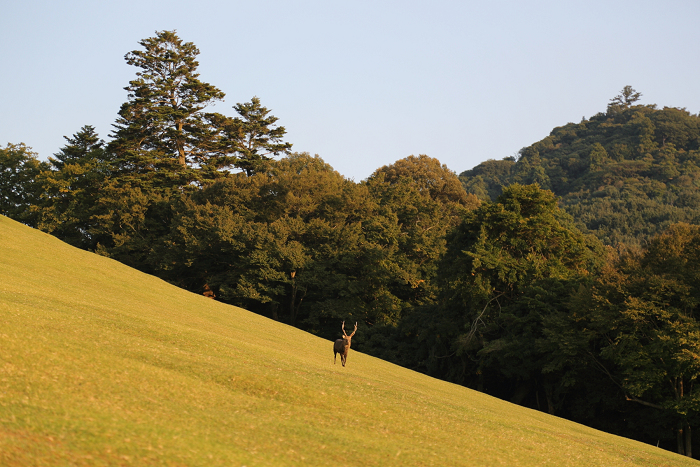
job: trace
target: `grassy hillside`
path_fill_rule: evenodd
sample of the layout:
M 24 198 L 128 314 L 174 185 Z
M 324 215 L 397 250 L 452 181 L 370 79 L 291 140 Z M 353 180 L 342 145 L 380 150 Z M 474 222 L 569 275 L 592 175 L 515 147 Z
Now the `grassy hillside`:
M 108 259 L 67 246 L 56 239 L 0 216 L 0 466 L 64 465 L 219 465 L 223 466 L 310 465 L 383 465 L 630 466 L 695 465 L 695 461 L 649 446 L 596 431 L 394 366 L 351 350 L 347 367 L 333 364 L 331 343 L 265 318 L 181 290 Z

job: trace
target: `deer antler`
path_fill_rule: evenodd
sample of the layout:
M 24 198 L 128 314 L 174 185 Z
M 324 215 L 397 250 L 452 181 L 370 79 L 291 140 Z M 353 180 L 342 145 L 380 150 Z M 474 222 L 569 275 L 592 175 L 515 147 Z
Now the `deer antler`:
M 341 328 L 344 336 L 348 336 L 347 335 L 344 329 L 344 322 L 343 320 Z

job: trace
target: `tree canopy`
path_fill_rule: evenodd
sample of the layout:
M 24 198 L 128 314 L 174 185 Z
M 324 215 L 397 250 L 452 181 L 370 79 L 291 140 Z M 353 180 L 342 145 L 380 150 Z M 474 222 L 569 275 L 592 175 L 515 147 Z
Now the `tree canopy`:
M 200 51 L 193 43 L 182 41 L 174 31 L 160 31 L 155 36 L 138 42 L 144 50 L 135 50 L 124 56 L 127 63 L 140 69 L 126 88 L 129 100 L 121 106 L 109 150 L 115 153 L 115 166 L 122 172 L 131 176 L 137 173 L 141 175 L 152 174 L 184 184 L 189 182 L 193 175 L 186 176 L 188 168 L 213 166 L 217 169 L 229 167 L 233 161 L 225 156 L 229 149 L 220 129 L 212 123 L 217 122 L 217 115 L 204 112 L 206 107 L 224 98 L 224 93 L 214 86 L 198 79 L 196 58 Z
M 41 187 L 36 181 L 38 175 L 47 165 L 38 160 L 37 154 L 24 144 L 14 144 L 8 143 L 5 148 L 0 147 L 0 214 L 34 225 L 35 223 L 30 213 L 31 206 L 36 204 L 40 195 Z

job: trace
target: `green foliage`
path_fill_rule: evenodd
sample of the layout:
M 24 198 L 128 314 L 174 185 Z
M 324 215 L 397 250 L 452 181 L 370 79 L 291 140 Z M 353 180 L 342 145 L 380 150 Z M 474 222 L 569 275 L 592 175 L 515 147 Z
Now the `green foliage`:
M 482 305 L 496 296 L 514 298 L 519 294 L 519 285 L 546 278 L 567 279 L 576 274 L 586 274 L 593 265 L 589 245 L 581 234 L 573 226 L 571 220 L 558 209 L 556 199 L 553 194 L 534 185 L 524 186 L 516 184 L 506 188 L 495 203 L 487 203 L 468 214 L 450 239 L 450 249 L 447 258 L 450 270 L 446 284 L 450 300 L 455 299 L 462 301 L 477 299 Z
M 554 397 L 543 375 L 553 356 L 534 345 L 543 339 L 543 322 L 553 314 L 562 310 L 567 296 L 599 268 L 596 242 L 580 233 L 565 214 L 559 210 L 553 194 L 534 185 L 524 186 L 515 184 L 507 187 L 495 203 L 486 203 L 466 215 L 463 221 L 448 239 L 448 249 L 441 265 L 441 309 L 436 310 L 437 318 L 447 323 L 439 334 L 449 342 L 450 355 L 442 355 L 442 361 L 436 360 L 438 352 L 424 365 L 454 380 L 490 390 L 504 377 L 512 379 L 520 387 L 508 397 L 522 398 L 540 388 L 550 398 Z M 555 403 L 551 400 L 550 411 L 554 411 Z M 500 391 L 502 398 L 509 391 Z M 474 374 L 479 375 L 476 381 L 471 378 Z
M 482 163 L 470 170 L 466 171 L 459 175 L 459 179 L 463 184 L 467 192 L 475 195 L 481 200 L 495 200 L 501 192 L 504 186 L 508 186 L 510 182 L 511 171 L 515 163 L 514 158 L 507 158 L 502 160 L 489 160 Z
M 698 282 L 700 271 L 697 265 L 700 258 L 700 227 L 677 223 L 662 235 L 654 238 L 646 250 L 623 252 L 618 258 L 613 258 L 600 276 L 578 295 L 572 305 L 575 318 L 568 327 L 578 330 L 589 340 L 581 356 L 600 370 L 600 375 L 609 378 L 617 387 L 618 397 L 657 411 L 667 427 L 666 437 L 670 437 L 672 431 L 679 433 L 678 453 L 691 455 L 690 426 L 698 424 L 700 411 L 700 394 L 696 388 L 700 372 L 700 324 L 697 320 L 700 310 Z
M 377 170 L 367 181 L 371 196 L 385 208 L 396 214 L 400 230 L 397 240 L 398 251 L 396 257 L 401 267 L 405 284 L 402 291 L 396 293 L 403 299 L 415 306 L 433 302 L 437 295 L 437 286 L 436 281 L 438 262 L 446 250 L 446 234 L 460 222 L 463 215 L 480 204 L 475 196 L 467 194 L 454 173 L 436 159 L 424 155 L 407 157 Z
M 445 234 L 476 201 L 468 197 L 454 174 L 436 160 L 426 157 L 411 157 L 379 170 L 365 183 L 357 184 L 342 177 L 319 158 L 303 154 L 293 154 L 278 161 L 267 161 L 265 171 L 233 174 L 183 199 L 177 208 L 171 233 L 155 252 L 162 276 L 193 291 L 209 293 L 228 303 L 236 304 L 328 337 L 335 337 L 339 320 L 360 321 L 360 335 L 369 326 L 382 325 L 397 326 L 408 306 L 434 302 L 437 291 L 435 284 L 437 259 L 445 252 Z
M 608 114 L 613 114 L 620 113 L 627 109 L 641 98 L 642 94 L 633 89 L 631 86 L 627 85 L 623 89 L 619 95 L 612 99 L 608 105 Z
M 234 118 L 226 130 L 230 133 L 230 138 L 238 142 L 236 146 L 237 159 L 236 166 L 244 170 L 248 176 L 264 169 L 266 161 L 271 160 L 271 155 L 290 154 L 292 144 L 281 140 L 286 133 L 286 128 L 274 125 L 279 119 L 269 114 L 269 110 L 262 106 L 258 97 L 253 97 L 250 103 L 237 103 L 234 108 L 241 118 Z
M 697 194 L 700 177 L 700 117 L 691 114 L 684 109 L 668 108 L 658 109 L 653 105 L 638 105 L 640 94 L 628 86 L 610 103 L 607 110 L 577 124 L 571 123 L 554 129 L 548 137 L 521 150 L 518 161 L 488 161 L 460 175 L 465 188 L 483 199 L 495 199 L 502 187 L 514 183 L 537 183 L 561 197 L 560 205 L 577 220 L 578 227 L 590 231 L 607 244 L 641 245 L 676 222 L 700 223 L 700 199 Z
M 88 218 L 92 226 L 88 229 L 91 242 L 89 247 L 144 271 L 154 272 L 164 268 L 161 257 L 168 254 L 168 236 L 182 198 L 229 174 L 233 167 L 243 168 L 249 176 L 263 169 L 270 156 L 290 151 L 291 144 L 282 142 L 285 131 L 284 127 L 275 127 L 276 118 L 255 98 L 249 103 L 234 106 L 241 118 L 233 118 L 205 111 L 206 107 L 224 98 L 224 93 L 214 86 L 200 80 L 197 71 L 199 50 L 191 42 L 183 42 L 174 31 L 160 31 L 155 36 L 138 42 L 144 49 L 130 52 L 125 56 L 126 62 L 141 69 L 126 88 L 130 99 L 121 106 L 112 140 L 106 147 L 108 177 L 100 184 L 100 196 Z M 101 173 L 102 169 L 92 169 L 92 176 Z M 53 224 L 65 221 L 55 216 Z M 186 278 L 177 281 L 187 283 Z M 82 215 L 83 224 L 87 216 Z
M 210 177 L 233 163 L 233 159 L 227 155 L 231 145 L 224 136 L 218 123 L 226 119 L 222 116 L 204 112 L 205 108 L 215 102 L 223 99 L 224 93 L 217 88 L 198 79 L 196 56 L 200 53 L 194 44 L 182 41 L 174 31 L 160 31 L 155 36 L 138 42 L 144 50 L 134 50 L 125 56 L 127 63 L 141 69 L 125 89 L 129 92 L 129 99 L 120 109 L 109 151 L 115 154 L 113 170 L 127 180 L 137 177 L 141 185 L 145 184 L 160 189 L 185 185 L 205 174 Z M 209 169 L 194 172 L 195 167 Z
M 36 219 L 30 214 L 30 207 L 36 204 L 41 194 L 41 186 L 36 181 L 38 174 L 46 168 L 46 164 L 38 160 L 36 153 L 32 152 L 30 148 L 23 144 L 14 144 L 8 143 L 5 148 L 0 147 L 0 214 L 12 218 L 30 225 L 36 225 Z
M 94 250 L 97 245 L 95 214 L 105 180 L 109 175 L 107 154 L 104 148 L 104 142 L 99 137 L 92 126 L 86 125 L 72 137 L 65 137 L 68 144 L 55 154 L 55 158 L 49 158 L 50 168 L 41 172 L 37 177 L 37 181 L 43 188 L 41 197 L 31 209 L 38 218 L 37 228 L 56 236 L 73 245 L 86 249 Z
M 293 154 L 277 162 L 270 162 L 266 171 L 247 176 L 241 173 L 226 178 L 183 201 L 170 238 L 174 247 L 171 252 L 164 252 L 162 268 L 167 276 L 193 290 L 202 291 L 205 286 L 221 299 L 294 324 L 302 323 L 318 332 L 335 335 L 338 318 L 369 323 L 389 319 L 397 310 L 397 302 L 388 285 L 397 267 L 391 259 L 397 234 L 396 218 L 371 200 L 367 188 L 346 180 L 320 159 L 306 154 Z

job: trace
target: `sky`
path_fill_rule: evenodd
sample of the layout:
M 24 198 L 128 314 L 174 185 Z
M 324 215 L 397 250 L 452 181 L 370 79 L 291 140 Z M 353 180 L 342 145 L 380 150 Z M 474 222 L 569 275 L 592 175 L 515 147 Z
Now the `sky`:
M 59 150 L 83 125 L 91 125 L 107 141 L 121 104 L 128 100 L 125 88 L 138 69 L 125 63 L 124 54 L 140 48 L 138 42 L 162 30 L 176 30 L 180 38 L 199 47 L 200 79 L 221 89 L 227 97 L 211 109 L 234 117 L 233 105 L 257 96 L 285 128 L 294 151 L 317 154 L 341 174 L 359 183 L 383 166 L 412 155 L 428 154 L 459 174 L 488 159 L 503 159 L 547 136 L 553 128 L 605 111 L 608 102 L 628 84 L 643 94 L 640 103 L 685 108 L 696 115 L 700 110 L 700 42 L 697 37 L 700 4 L 697 0 L 479 1 L 333 1 L 232 0 L 158 1 L 1 0 L 0 11 L 0 145 L 26 143 L 44 160 Z

